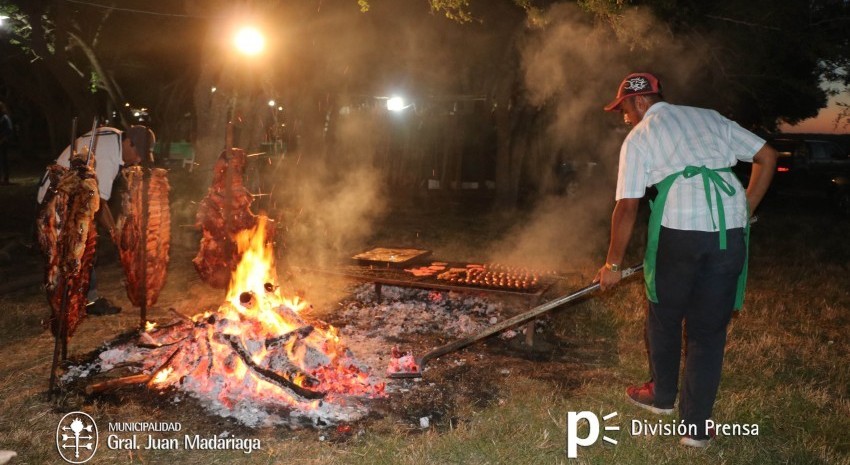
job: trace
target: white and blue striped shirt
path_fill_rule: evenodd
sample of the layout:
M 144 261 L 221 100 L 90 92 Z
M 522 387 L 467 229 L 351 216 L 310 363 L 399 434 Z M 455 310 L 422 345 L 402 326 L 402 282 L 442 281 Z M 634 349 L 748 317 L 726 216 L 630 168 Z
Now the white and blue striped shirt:
M 765 143 L 764 140 L 713 110 L 657 102 L 650 107 L 641 121 L 630 132 L 624 141 L 620 153 L 616 199 L 644 197 L 647 186 L 654 185 L 673 173 L 680 172 L 688 166 L 705 166 L 711 169 L 732 167 L 740 160 L 749 162 Z M 675 229 L 699 231 L 716 231 L 707 202 L 702 177 L 697 176 L 690 178 L 679 177 L 670 189 L 662 219 L 662 226 Z M 748 219 L 745 191 L 733 173 L 721 172 L 721 176 L 737 190 L 731 198 L 722 193 L 727 228 L 743 227 Z

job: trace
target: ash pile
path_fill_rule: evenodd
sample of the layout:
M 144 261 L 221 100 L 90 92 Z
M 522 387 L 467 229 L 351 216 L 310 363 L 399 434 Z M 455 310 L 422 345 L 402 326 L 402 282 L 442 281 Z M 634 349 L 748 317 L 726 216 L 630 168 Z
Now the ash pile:
M 505 319 L 504 315 L 508 309 L 502 299 L 488 298 L 474 293 L 426 290 L 382 285 L 381 300 L 377 298 L 372 285 L 364 284 L 354 288 L 351 297 L 340 303 L 341 309 L 339 315 L 345 325 L 340 324 L 340 334 L 355 338 L 360 335 L 387 340 L 403 340 L 408 336 L 437 334 L 443 337 L 456 338 L 468 336 L 479 332 Z M 498 337 L 506 340 L 516 337 L 524 328 L 503 331 Z M 541 332 L 545 321 L 540 319 L 536 332 Z
M 137 374 L 87 384 L 86 392 L 91 394 L 105 391 L 129 384 L 145 384 L 148 388 L 172 393 L 171 402 L 180 402 L 183 394 L 194 398 L 211 414 L 231 418 L 248 427 L 278 425 L 319 427 L 358 420 L 368 413 L 367 399 L 385 397 L 385 382 L 378 377 L 370 375 L 370 368 L 358 361 L 338 336 L 335 328 L 316 322 L 308 323 L 298 313 L 305 303 L 291 301 L 273 307 L 253 309 L 227 302 L 217 311 L 177 319 L 160 327 L 152 325 L 128 341 L 105 346 L 92 362 L 71 367 L 62 379 L 63 383 L 79 383 L 83 380 L 101 379 L 112 370 L 129 370 Z M 261 321 L 292 330 L 272 332 Z M 262 320 L 253 317 L 262 313 Z

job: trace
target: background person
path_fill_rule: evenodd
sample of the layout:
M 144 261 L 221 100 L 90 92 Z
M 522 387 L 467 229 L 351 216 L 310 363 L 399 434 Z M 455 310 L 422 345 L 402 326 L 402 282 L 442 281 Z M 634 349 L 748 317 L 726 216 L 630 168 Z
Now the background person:
M 646 323 L 646 334 L 652 380 L 641 386 L 631 386 L 625 391 L 628 401 L 655 413 L 672 415 L 678 388 L 683 320 L 687 327 L 687 347 L 684 375 L 679 393 L 679 412 L 682 423 L 695 426 L 697 433 L 680 438 L 683 445 L 706 447 L 713 434 L 705 429 L 705 420 L 710 419 L 721 376 L 727 326 L 733 311 L 742 305 L 745 280 L 750 213 L 756 209 L 768 189 L 776 164 L 777 153 L 760 138 L 712 110 L 670 104 L 663 101 L 660 82 L 649 72 L 628 75 L 621 83 L 615 100 L 604 108 L 608 111 L 622 111 L 625 124 L 633 126 L 622 144 L 610 243 L 605 265 L 598 272 L 596 278 L 604 291 L 622 279 L 620 269 L 635 222 L 639 201 L 651 185 L 659 191 L 653 203 L 649 222 L 644 274 L 649 305 Z M 730 169 L 739 160 L 753 162 L 749 188 L 745 191 Z
M 5 185 L 10 184 L 10 175 L 8 159 L 8 150 L 14 131 L 13 124 L 5 104 L 0 101 L 0 184 Z

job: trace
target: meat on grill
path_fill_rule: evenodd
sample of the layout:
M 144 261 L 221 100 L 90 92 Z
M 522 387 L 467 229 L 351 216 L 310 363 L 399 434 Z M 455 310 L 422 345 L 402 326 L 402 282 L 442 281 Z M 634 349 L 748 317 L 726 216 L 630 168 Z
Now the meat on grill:
M 253 228 L 257 223 L 257 218 L 250 209 L 253 198 L 244 185 L 244 177 L 246 154 L 242 149 L 234 148 L 230 157 L 227 150 L 222 152 L 214 167 L 213 181 L 205 197 L 200 203 L 196 218 L 196 226 L 203 230 L 199 250 L 192 262 L 204 282 L 216 288 L 226 288 L 240 258 L 240 254 L 235 241 L 236 234 L 240 231 Z
M 170 213 L 168 196 L 170 189 L 166 170 L 155 168 L 150 170 L 147 193 L 148 211 L 145 239 L 146 245 L 142 247 L 144 179 L 145 169 L 139 166 L 124 169 L 122 173 L 128 189 L 122 193 L 121 212 L 116 222 L 117 245 L 121 262 L 125 272 L 126 280 L 125 285 L 129 300 L 136 306 L 142 306 L 142 294 L 146 293 L 145 305 L 150 306 L 155 304 L 165 283 L 170 247 Z M 144 277 L 144 287 L 142 276 L 144 270 Z
M 88 167 L 85 163 L 85 150 L 72 158 L 70 170 L 56 164 L 49 166 L 48 173 L 51 184 L 38 212 L 37 221 L 38 240 L 45 258 L 45 288 L 51 309 L 51 315 L 47 322 L 56 337 L 71 337 L 85 314 L 86 300 L 97 237 L 94 218 L 100 204 L 99 192 L 92 160 Z M 67 317 L 64 335 L 59 330 L 63 297 L 67 291 Z

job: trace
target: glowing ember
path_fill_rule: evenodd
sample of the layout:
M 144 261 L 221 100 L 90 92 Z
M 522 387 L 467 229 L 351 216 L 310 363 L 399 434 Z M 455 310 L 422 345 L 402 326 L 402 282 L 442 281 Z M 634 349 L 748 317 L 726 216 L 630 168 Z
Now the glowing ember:
M 165 382 L 168 378 L 170 374 L 174 371 L 172 367 L 167 367 L 162 370 L 155 375 L 151 381 L 152 384 L 161 384 Z
M 400 373 L 419 373 L 420 368 L 412 354 L 408 353 L 402 353 L 396 345 L 392 349 L 392 356 L 387 370 L 387 374 Z
M 399 373 L 418 373 L 420 370 L 418 365 L 412 355 L 408 354 L 400 357 L 391 359 L 387 371 L 388 374 Z
M 274 423 L 290 423 L 293 418 L 324 424 L 355 420 L 366 413 L 358 399 L 384 396 L 385 384 L 370 375 L 341 341 L 335 328 L 318 321 L 309 323 L 299 314 L 308 304 L 300 299 L 282 297 L 276 279 L 272 246 L 266 236 L 266 220 L 261 217 L 255 230 L 240 232 L 237 242 L 242 258 L 231 279 L 225 302 L 217 311 L 194 315 L 191 320 L 157 329 L 152 326 L 139 337 L 143 345 L 131 344 L 110 350 L 110 364 L 130 360 L 140 360 L 146 373 L 157 373 L 148 385 L 161 389 L 172 388 L 184 391 L 197 398 L 208 408 L 223 416 L 231 416 L 250 426 Z
M 146 321 L 145 326 L 145 332 L 149 332 L 156 328 L 157 324 L 156 322 Z

